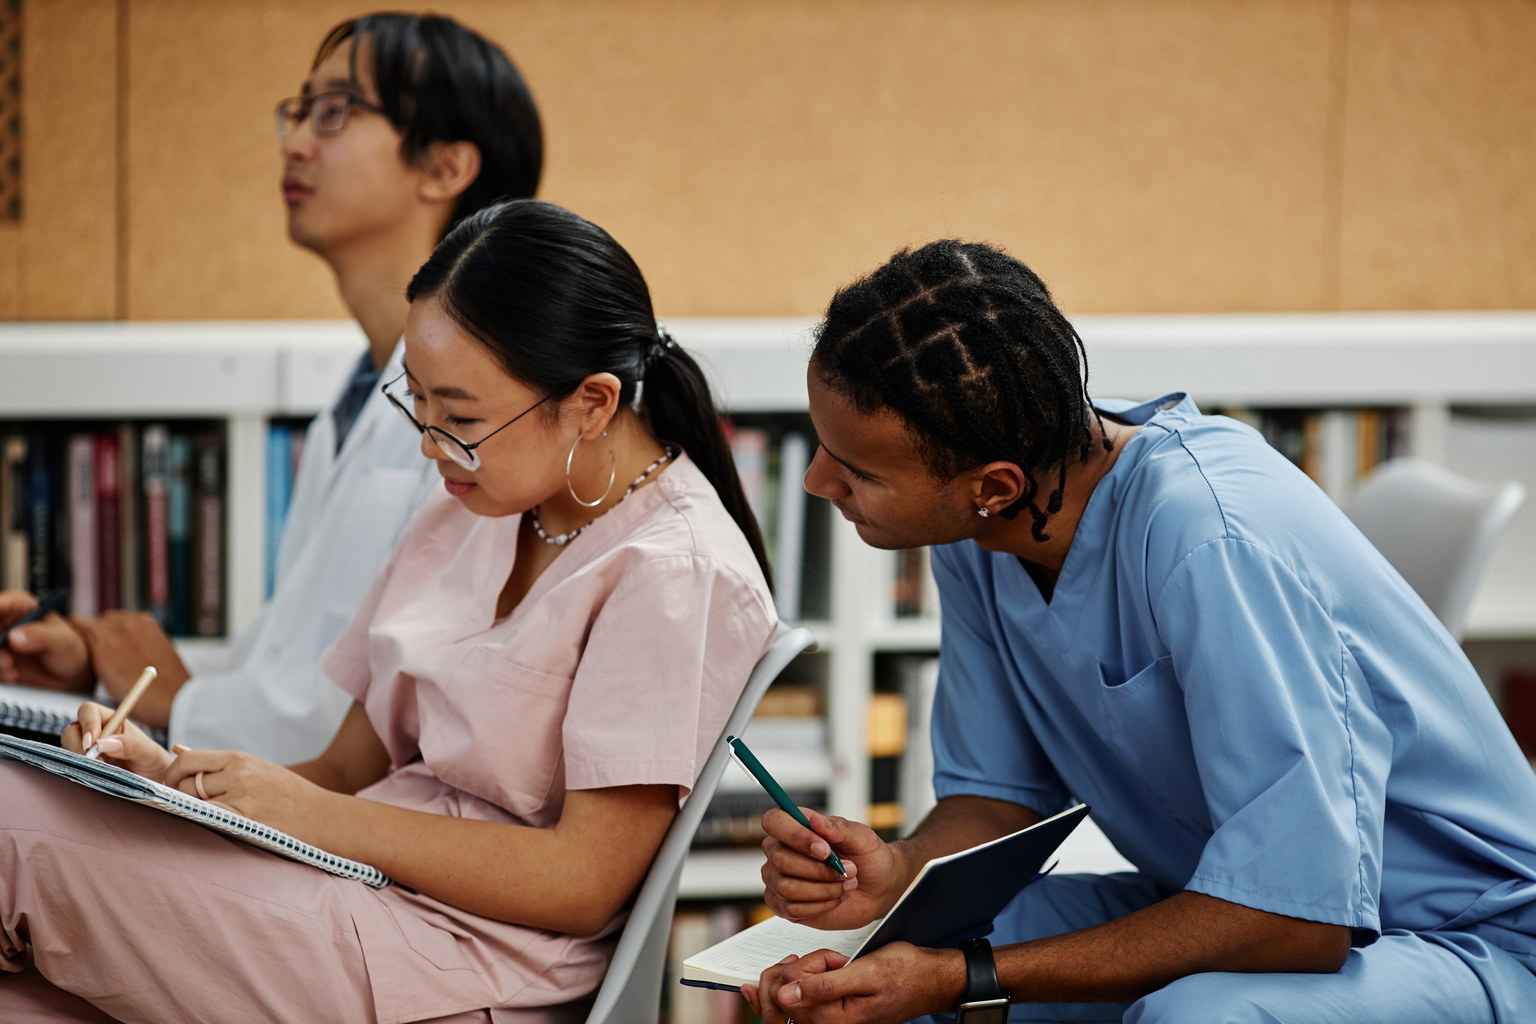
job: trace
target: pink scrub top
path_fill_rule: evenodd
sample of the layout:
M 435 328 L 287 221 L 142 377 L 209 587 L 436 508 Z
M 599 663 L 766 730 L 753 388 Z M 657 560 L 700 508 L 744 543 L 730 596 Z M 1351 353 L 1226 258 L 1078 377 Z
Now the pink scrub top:
M 505 620 L 494 621 L 496 602 L 514 563 L 520 516 L 479 517 L 440 490 L 408 525 L 389 562 L 322 665 L 326 675 L 361 702 L 392 760 L 389 775 L 357 796 L 425 812 L 538 827 L 557 824 L 567 791 L 641 784 L 676 785 L 685 796 L 717 739 L 755 663 L 768 647 L 777 621 L 770 593 L 748 543 L 699 469 L 682 454 L 659 477 L 608 512 L 568 545 Z M 591 994 L 605 972 L 623 913 L 594 936 L 577 937 L 490 920 L 397 886 L 379 890 L 347 887 L 381 1021 L 406 1021 L 478 1008 L 554 1007 Z

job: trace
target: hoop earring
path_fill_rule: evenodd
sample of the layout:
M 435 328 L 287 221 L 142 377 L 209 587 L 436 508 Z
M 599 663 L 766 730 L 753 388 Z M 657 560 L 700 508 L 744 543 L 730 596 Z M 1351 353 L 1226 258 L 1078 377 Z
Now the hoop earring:
M 568 490 L 572 498 L 581 506 L 590 508 L 600 505 L 610 494 L 616 478 L 616 457 L 611 440 L 604 429 L 600 434 L 609 445 L 611 464 L 610 477 L 607 487 L 602 495 L 597 499 L 591 502 L 584 501 L 577 496 L 572 485 L 571 476 L 571 465 L 576 448 L 583 439 L 579 434 L 568 453 L 566 469 L 566 479 Z

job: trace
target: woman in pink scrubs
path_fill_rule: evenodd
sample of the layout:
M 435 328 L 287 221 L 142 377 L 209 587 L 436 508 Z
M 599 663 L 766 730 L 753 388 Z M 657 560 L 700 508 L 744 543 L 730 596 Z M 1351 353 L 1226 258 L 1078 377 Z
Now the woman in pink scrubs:
M 111 760 L 280 829 L 330 852 L 377 866 L 399 884 L 378 890 L 245 846 L 177 818 L 103 796 L 12 761 L 0 764 L 0 969 L 0 1019 L 189 1022 L 241 1019 L 405 1022 L 428 1020 L 579 1021 L 604 973 L 625 909 L 776 625 L 763 550 L 701 372 L 656 324 L 644 278 L 628 254 L 603 230 L 553 205 L 521 199 L 490 207 L 453 229 L 412 281 L 403 375 L 387 391 L 422 431 L 422 454 L 436 461 L 445 487 L 408 526 L 388 564 L 324 663 L 327 675 L 356 700 L 330 748 L 317 760 L 287 768 L 235 751 L 163 750 L 135 730 L 100 742 Z M 87 704 L 63 741 L 78 751 L 99 731 L 107 710 Z

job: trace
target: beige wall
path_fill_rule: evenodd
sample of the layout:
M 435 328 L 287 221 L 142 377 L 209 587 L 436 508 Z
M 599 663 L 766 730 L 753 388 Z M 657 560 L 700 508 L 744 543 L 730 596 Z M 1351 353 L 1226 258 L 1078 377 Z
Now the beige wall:
M 1536 3 L 1531 0 L 882 0 L 534 0 L 433 3 L 504 44 L 528 76 L 546 121 L 548 156 L 543 196 L 597 220 L 634 251 L 665 315 L 812 314 L 836 287 L 898 247 L 952 234 L 1001 242 L 1038 269 L 1073 311 L 1269 310 L 1536 307 Z M 27 318 L 215 318 L 343 316 L 324 265 L 286 242 L 270 108 L 299 84 L 318 38 L 359 5 L 325 0 L 208 3 L 200 0 L 26 0 L 24 222 L 0 232 L 0 315 Z

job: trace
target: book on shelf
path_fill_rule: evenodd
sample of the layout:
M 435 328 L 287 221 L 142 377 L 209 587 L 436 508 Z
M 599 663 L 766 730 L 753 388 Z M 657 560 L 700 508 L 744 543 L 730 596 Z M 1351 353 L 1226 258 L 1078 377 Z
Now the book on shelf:
M 125 423 L 118 427 L 119 476 L 120 488 L 119 515 L 120 539 L 120 608 L 132 612 L 142 611 L 144 607 L 144 588 L 140 508 L 141 488 L 138 428 L 133 424 Z
M 291 496 L 293 443 L 290 429 L 281 423 L 269 426 L 266 467 L 267 471 L 266 492 L 267 499 L 264 589 L 264 597 L 270 599 L 274 590 L 279 549 Z
M 189 435 L 177 433 L 169 437 L 167 451 L 167 546 L 171 596 L 169 633 L 185 637 L 192 634 L 192 538 L 193 534 L 192 471 L 192 444 Z
M 867 822 L 877 832 L 894 832 L 904 824 L 904 808 L 900 799 L 901 762 L 908 743 L 908 712 L 906 700 L 902 693 L 872 693 L 867 706 L 866 740 L 870 763 L 870 800 Z
M 797 621 L 801 616 L 801 593 L 807 496 L 802 482 L 808 466 L 809 447 L 804 434 L 792 431 L 784 434 L 780 441 L 779 458 L 780 487 L 778 493 L 778 507 L 775 528 L 778 559 L 775 565 L 777 610 L 782 621 Z
M 145 606 L 163 628 L 169 630 L 171 619 L 171 570 L 168 545 L 169 431 L 164 425 L 151 425 L 142 432 L 142 481 L 143 493 Z
M 198 433 L 194 440 L 195 504 L 193 618 L 193 634 L 204 637 L 220 636 L 224 631 L 224 497 L 224 456 L 222 438 L 215 432 Z
M 95 616 L 100 609 L 97 577 L 98 559 L 97 491 L 95 481 L 95 437 L 91 434 L 76 434 L 69 439 L 67 450 L 67 503 L 69 510 L 69 537 L 71 580 L 71 612 L 83 616 Z
M 58 578 L 55 573 L 55 515 L 54 474 L 51 470 L 47 437 L 43 432 L 34 430 L 28 434 L 28 477 L 27 538 L 28 577 L 27 588 L 34 594 L 45 594 L 57 584 Z
M 19 434 L 0 435 L 0 585 L 7 589 L 26 589 L 28 585 L 27 572 L 28 561 L 27 548 L 27 439 Z
M 222 429 L 189 429 L 188 425 L 90 424 L 59 422 L 0 427 L 0 583 L 41 595 L 61 583 L 71 586 L 70 612 L 89 616 L 112 610 L 149 610 L 172 635 L 221 635 L 224 628 L 225 460 Z
M 813 505 L 802 484 L 814 445 L 808 430 L 800 426 L 803 417 L 765 418 L 765 425 L 725 423 L 734 463 L 745 495 L 760 528 L 774 576 L 777 612 L 784 621 L 796 621 L 815 614 L 826 614 L 820 594 L 825 576 L 811 563 L 825 556 L 821 535 L 826 529 L 812 512 Z
M 95 477 L 97 541 L 96 553 L 97 613 L 122 608 L 121 500 L 119 443 L 116 433 L 101 432 L 95 436 Z

